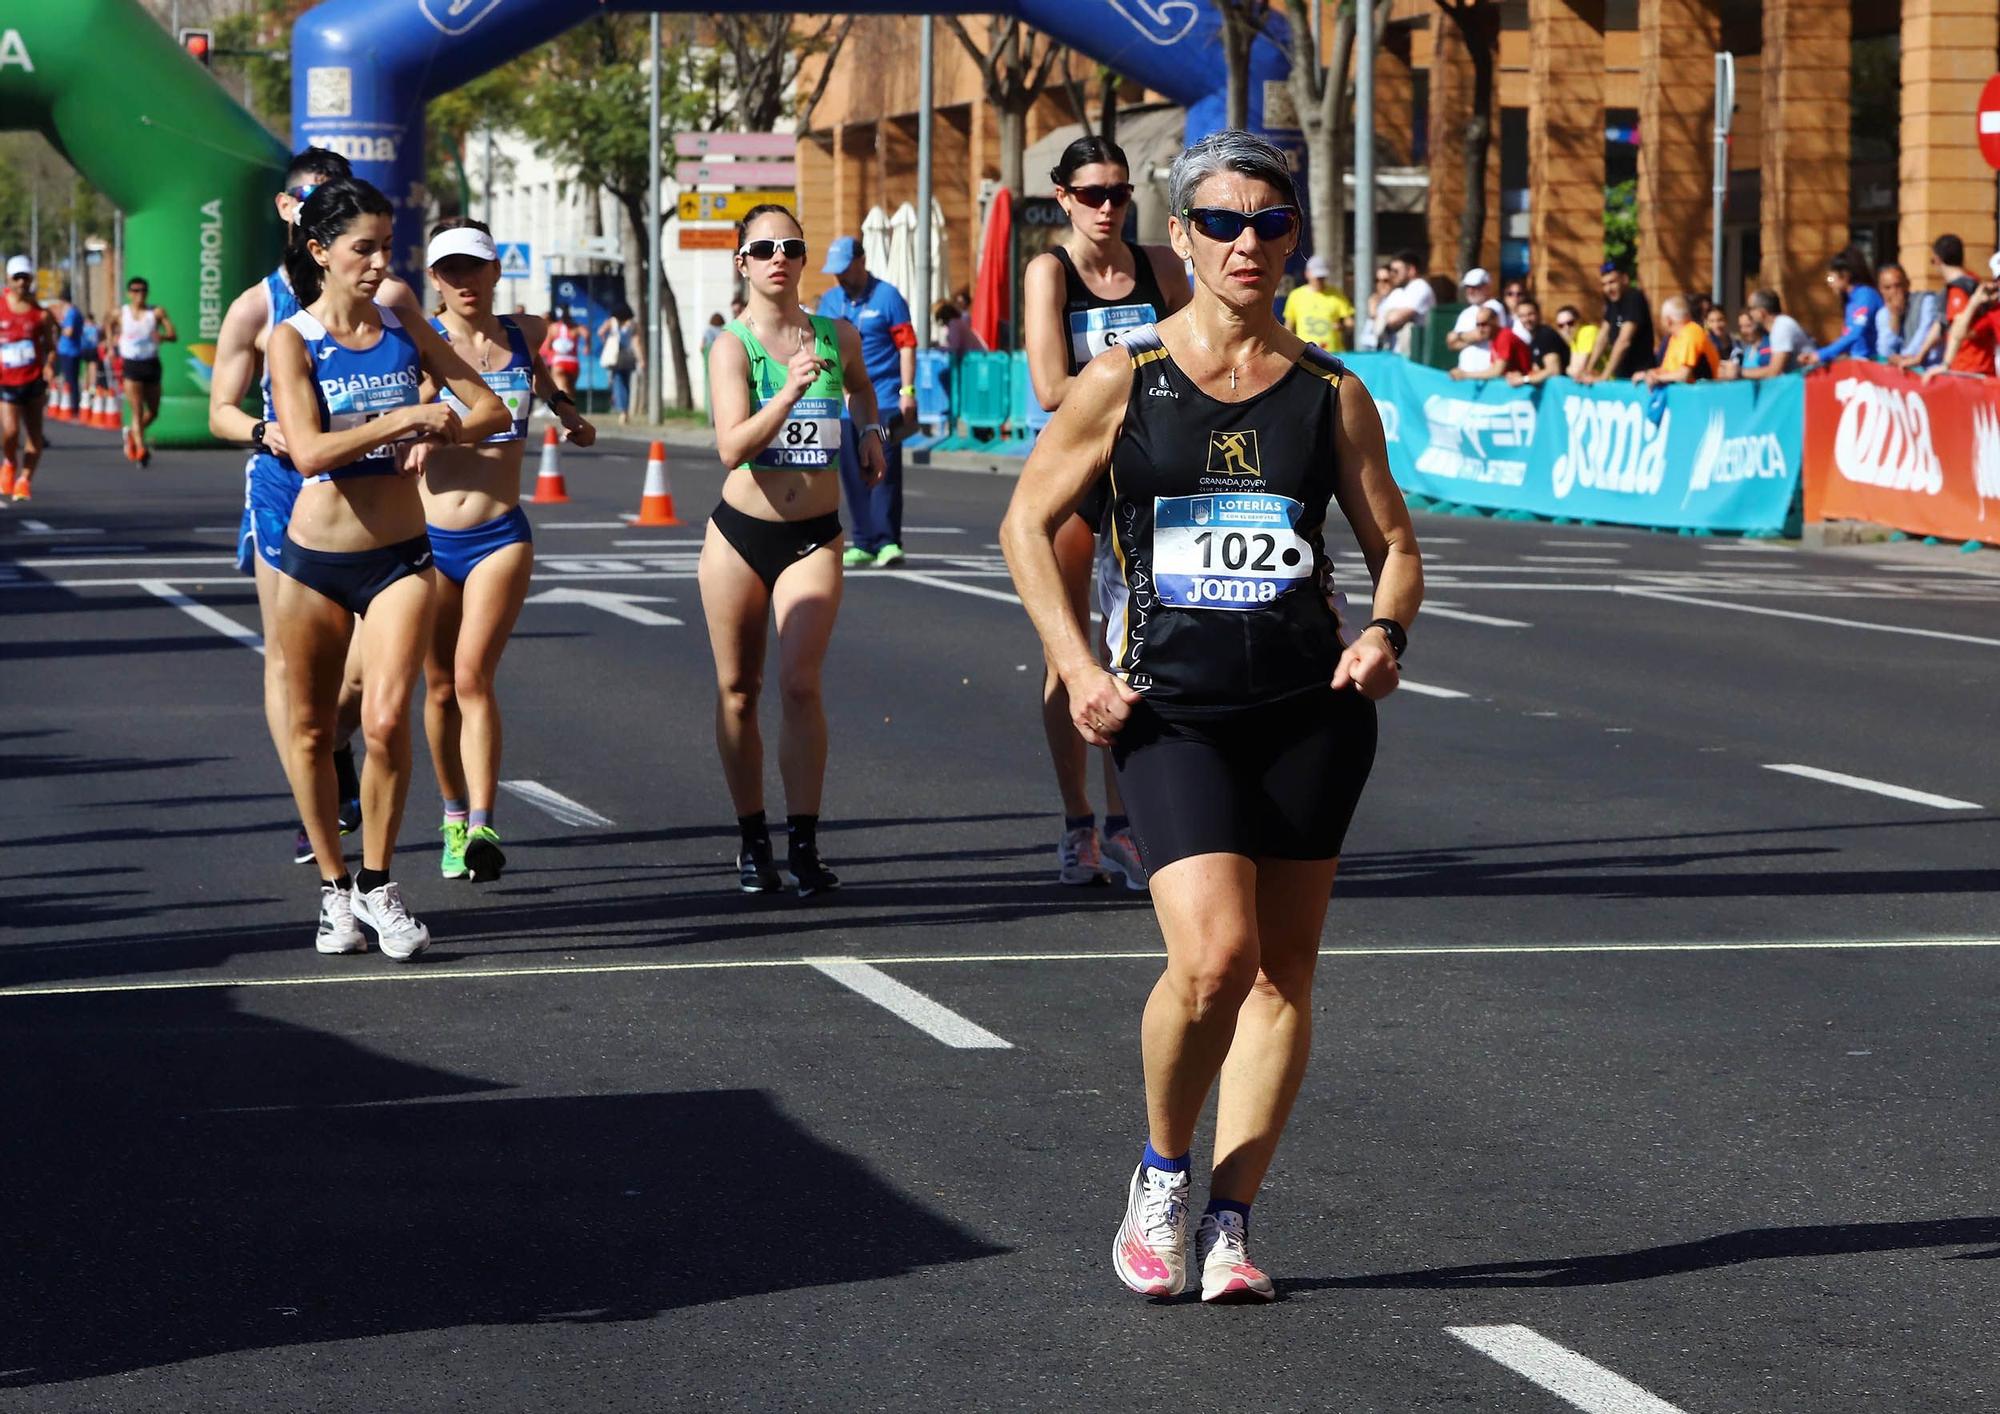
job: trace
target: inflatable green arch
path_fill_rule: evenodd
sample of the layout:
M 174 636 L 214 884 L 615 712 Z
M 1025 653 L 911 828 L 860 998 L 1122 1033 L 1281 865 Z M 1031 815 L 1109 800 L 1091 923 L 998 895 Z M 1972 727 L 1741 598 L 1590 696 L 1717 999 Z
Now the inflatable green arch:
M 281 181 L 289 154 L 134 0 L 45 0 L 34 5 L 8 6 L 0 22 L 0 129 L 40 129 L 81 173 L 126 213 L 125 269 L 148 280 L 153 301 L 169 309 L 181 339 L 163 348 L 163 400 L 154 436 L 162 446 L 207 444 L 208 382 L 222 317 L 235 294 L 273 267 L 280 241 L 269 198 Z

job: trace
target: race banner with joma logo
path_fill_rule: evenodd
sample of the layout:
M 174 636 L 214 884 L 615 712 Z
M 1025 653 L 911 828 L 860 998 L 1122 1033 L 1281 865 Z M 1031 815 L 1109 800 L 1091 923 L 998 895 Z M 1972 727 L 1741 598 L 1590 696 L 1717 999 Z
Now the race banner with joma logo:
M 1804 403 L 1800 377 L 1671 387 L 1658 392 L 1629 384 L 1585 385 L 1557 377 L 1538 387 L 1511 387 L 1503 381 L 1461 381 L 1393 354 L 1343 355 L 1381 408 L 1392 473 L 1405 491 L 1482 508 L 1643 526 L 1741 531 L 1777 531 L 1783 527 L 1799 481 Z
M 1942 375 L 1927 380 L 1874 364 L 1843 359 L 1807 378 L 1804 507 L 1810 520 L 1866 520 L 1914 533 L 1948 538 L 1990 540 L 2000 536 L 2000 384 L 1990 379 Z

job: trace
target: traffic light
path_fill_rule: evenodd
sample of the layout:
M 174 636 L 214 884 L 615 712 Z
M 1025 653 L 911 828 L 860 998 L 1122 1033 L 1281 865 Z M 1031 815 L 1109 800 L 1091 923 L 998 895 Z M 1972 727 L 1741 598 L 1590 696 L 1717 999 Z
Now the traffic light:
M 185 50 L 205 67 L 212 67 L 213 43 L 213 31 L 205 28 L 182 28 L 179 32 L 180 43 Z

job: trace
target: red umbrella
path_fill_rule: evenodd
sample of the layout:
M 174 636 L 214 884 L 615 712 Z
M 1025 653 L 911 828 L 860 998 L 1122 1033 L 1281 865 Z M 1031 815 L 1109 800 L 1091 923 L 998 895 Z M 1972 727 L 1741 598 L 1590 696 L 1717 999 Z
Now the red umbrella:
M 989 207 L 981 242 L 971 315 L 972 325 L 989 349 L 998 348 L 1000 324 L 1009 318 L 1011 207 L 1011 193 L 1003 186 L 996 193 Z

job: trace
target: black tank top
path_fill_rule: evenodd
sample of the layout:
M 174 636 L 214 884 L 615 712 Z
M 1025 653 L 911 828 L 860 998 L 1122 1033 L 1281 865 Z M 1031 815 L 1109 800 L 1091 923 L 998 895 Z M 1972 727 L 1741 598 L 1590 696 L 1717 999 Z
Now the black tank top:
M 1065 347 L 1070 377 L 1078 375 L 1090 359 L 1132 331 L 1155 324 L 1170 312 L 1145 249 L 1127 240 L 1125 244 L 1135 263 L 1135 285 L 1128 294 L 1115 298 L 1100 297 L 1084 283 L 1067 249 L 1059 244 L 1051 248 L 1061 266 L 1065 283 L 1064 322 Z M 1109 490 L 1102 480 L 1086 496 L 1076 512 L 1097 531 L 1101 530 Z
M 1193 716 L 1227 712 L 1328 686 L 1341 651 L 1323 530 L 1336 485 L 1335 442 L 1342 363 L 1309 344 L 1293 368 L 1268 390 L 1237 404 L 1205 395 L 1177 366 L 1150 325 L 1121 340 L 1133 363 L 1132 391 L 1110 469 L 1109 531 L 1120 574 L 1106 606 L 1113 669 L 1164 715 Z

